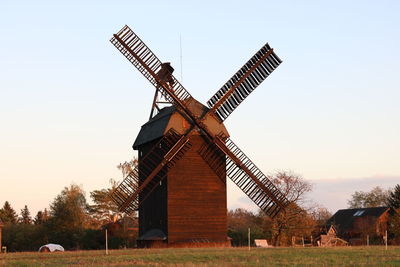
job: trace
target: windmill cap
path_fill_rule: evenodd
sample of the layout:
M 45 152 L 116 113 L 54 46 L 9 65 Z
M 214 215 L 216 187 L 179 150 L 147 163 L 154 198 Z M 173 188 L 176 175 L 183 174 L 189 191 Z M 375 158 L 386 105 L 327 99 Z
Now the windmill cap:
M 161 67 L 164 68 L 166 68 L 171 74 L 174 70 L 174 68 L 172 67 L 170 62 L 165 62 L 161 64 Z

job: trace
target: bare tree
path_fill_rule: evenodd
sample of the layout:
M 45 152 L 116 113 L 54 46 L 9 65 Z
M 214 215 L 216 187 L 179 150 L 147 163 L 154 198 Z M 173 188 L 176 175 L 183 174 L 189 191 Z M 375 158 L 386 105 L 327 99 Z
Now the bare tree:
M 324 207 L 320 205 L 316 204 L 313 204 L 309 213 L 315 221 L 317 225 L 322 226 L 332 217 L 332 213 Z
M 124 163 L 120 163 L 117 167 L 120 171 L 121 170 L 123 177 L 124 178 L 137 167 L 138 163 L 138 160 L 135 156 L 133 159 L 129 161 L 125 161 Z
M 312 192 L 312 184 L 299 175 L 291 172 L 280 171 L 274 175 L 269 177 L 273 182 L 281 191 L 289 201 L 295 203 L 299 205 L 304 204 L 306 193 Z
M 299 175 L 290 172 L 286 172 L 279 172 L 269 177 L 287 198 L 290 204 L 286 208 L 286 209 L 277 215 L 271 222 L 272 232 L 272 241 L 275 246 L 286 244 L 290 244 L 291 236 L 295 234 L 300 235 L 310 235 L 315 223 L 311 216 L 308 213 L 305 207 L 306 195 L 308 193 L 312 190 L 312 184 Z M 266 220 L 270 220 L 267 217 Z

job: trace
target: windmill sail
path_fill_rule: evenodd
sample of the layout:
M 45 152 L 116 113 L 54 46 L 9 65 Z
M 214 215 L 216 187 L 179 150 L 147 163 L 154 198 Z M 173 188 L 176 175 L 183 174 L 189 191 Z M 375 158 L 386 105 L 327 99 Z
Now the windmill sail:
M 264 212 L 272 217 L 287 206 L 288 202 L 284 195 L 229 138 L 216 134 L 211 129 L 208 119 L 206 114 L 215 113 L 217 118 L 211 116 L 216 124 L 221 124 L 246 97 L 265 79 L 278 67 L 281 61 L 268 44 L 264 45 L 220 90 L 208 101 L 209 111 L 199 116 L 194 114 L 187 100 L 192 97 L 172 75 L 173 67 L 161 62 L 129 27 L 125 26 L 110 40 L 116 47 L 163 95 L 181 111 L 189 116 L 184 116 L 192 126 L 182 136 L 171 130 L 161 140 L 170 140 L 166 146 L 160 146 L 165 150 L 159 153 L 160 145 L 155 145 L 140 163 L 140 168 L 125 182 L 114 192 L 114 198 L 122 211 L 136 210 L 142 200 L 139 196 L 148 195 L 153 189 L 165 176 L 162 171 L 173 166 L 191 146 L 189 138 L 191 132 L 199 130 L 208 145 L 198 151 L 201 156 L 223 181 L 226 175 L 261 208 Z M 125 189 L 129 184 L 137 182 L 131 191 Z M 226 156 L 226 164 L 222 159 Z
M 275 216 L 289 204 L 286 198 L 270 179 L 259 170 L 255 164 L 240 150 L 234 142 L 228 138 L 224 138 L 217 136 L 215 143 L 201 148 L 199 152 L 203 159 L 205 160 L 218 176 L 225 175 L 231 179 L 258 207 L 271 217 Z M 220 159 L 221 153 L 225 153 L 227 161 L 226 164 L 222 164 Z
M 207 104 L 215 113 L 221 121 L 224 121 L 250 93 L 274 71 L 282 61 L 274 52 L 272 48 L 267 43 L 229 80 L 225 83 L 207 103 Z
M 167 63 L 162 63 L 157 57 L 145 44 L 126 24 L 117 34 L 114 34 L 110 41 L 144 76 L 151 84 L 159 90 L 167 100 L 173 103 L 178 99 L 182 102 L 191 97 L 191 96 L 181 84 L 176 79 L 171 73 L 168 80 L 163 79 L 161 74 L 165 74 L 164 68 Z M 170 95 L 171 93 L 176 97 L 175 99 Z
M 187 137 L 181 135 L 171 128 L 160 140 L 146 156 L 140 161 L 140 168 L 137 167 L 128 174 L 128 175 L 111 194 L 111 198 L 115 201 L 120 211 L 130 214 L 137 210 L 141 202 L 145 200 L 159 183 L 161 181 L 165 178 L 165 172 L 164 168 L 169 169 L 181 158 L 186 151 L 190 149 L 191 145 Z M 141 197 L 139 199 L 139 193 Z
M 132 197 L 137 190 L 139 186 L 139 179 L 137 167 L 130 172 L 128 174 L 124 179 L 118 186 L 110 195 L 111 198 L 118 207 L 119 210 L 128 214 L 133 214 L 137 210 L 139 206 L 139 200 L 137 194 L 136 197 Z

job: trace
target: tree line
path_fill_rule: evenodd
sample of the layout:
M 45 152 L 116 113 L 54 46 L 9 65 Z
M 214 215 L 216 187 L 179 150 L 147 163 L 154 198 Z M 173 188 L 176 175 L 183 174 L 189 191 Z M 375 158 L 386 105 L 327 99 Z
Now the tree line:
M 39 210 L 33 218 L 26 204 L 21 211 L 19 216 L 7 200 L 0 210 L 0 220 L 4 223 L 3 232 L 3 246 L 7 247 L 8 251 L 34 251 L 44 244 L 52 243 L 61 244 L 66 250 L 89 249 L 99 249 L 104 248 L 104 229 L 111 226 L 109 241 L 110 248 L 116 248 L 132 246 L 134 237 L 130 235 L 120 227 L 117 226 L 126 222 L 125 215 L 118 212 L 116 205 L 110 199 L 109 194 L 117 184 L 112 179 L 110 188 L 90 192 L 90 198 L 94 204 L 89 205 L 86 199 L 84 191 L 80 186 L 73 184 L 65 188 L 58 194 L 50 205 L 49 209 Z
M 292 237 L 298 237 L 303 238 L 310 243 L 310 239 L 317 237 L 322 231 L 326 231 L 326 222 L 332 215 L 327 209 L 314 203 L 308 203 L 304 201 L 307 193 L 311 191 L 311 184 L 297 175 L 282 173 L 278 173 L 274 179 L 274 182 L 279 185 L 280 189 L 287 194 L 291 203 L 286 210 L 273 219 L 264 215 L 261 211 L 255 213 L 242 209 L 232 210 L 228 212 L 228 234 L 232 239 L 233 246 L 246 246 L 248 243 L 248 229 L 251 228 L 251 241 L 254 245 L 254 239 L 267 239 L 272 245 L 279 246 L 288 246 L 292 245 Z M 353 193 L 348 201 L 348 208 L 357 208 L 390 207 L 391 211 L 388 223 L 388 236 L 391 244 L 400 244 L 400 185 L 398 184 L 392 189 L 384 189 L 378 186 L 369 191 L 357 191 Z
M 26 204 L 20 212 L 19 216 L 7 200 L 0 210 L 0 220 L 5 224 L 3 232 L 3 244 L 10 251 L 34 251 L 44 244 L 51 243 L 61 244 L 66 250 L 89 249 L 104 249 L 104 230 L 109 229 L 109 248 L 134 247 L 137 233 L 137 219 L 119 212 L 117 207 L 110 197 L 110 193 L 116 188 L 117 184 L 114 180 L 110 180 L 110 188 L 91 191 L 90 196 L 92 204 L 88 204 L 84 191 L 81 186 L 74 184 L 64 188 L 53 200 L 49 208 L 40 210 L 33 218 Z M 237 246 L 247 245 L 248 239 L 248 229 L 251 228 L 251 241 L 254 245 L 254 239 L 267 239 L 272 245 L 279 246 L 291 245 L 293 236 L 309 238 L 319 233 L 326 222 L 332 215 L 327 209 L 315 203 L 308 201 L 307 194 L 312 191 L 312 184 L 299 175 L 288 172 L 278 172 L 268 177 L 285 195 L 291 204 L 274 218 L 267 217 L 262 211 L 252 212 L 242 209 L 228 210 L 228 235 L 232 240 L 232 245 Z M 368 192 L 356 191 L 348 202 L 349 208 L 358 208 L 388 206 L 395 210 L 400 210 L 400 184 L 392 190 L 387 190 L 377 187 Z M 400 218 L 398 213 L 394 213 L 390 221 L 389 229 L 392 239 L 400 239 Z M 137 159 L 118 165 L 124 176 L 137 165 Z

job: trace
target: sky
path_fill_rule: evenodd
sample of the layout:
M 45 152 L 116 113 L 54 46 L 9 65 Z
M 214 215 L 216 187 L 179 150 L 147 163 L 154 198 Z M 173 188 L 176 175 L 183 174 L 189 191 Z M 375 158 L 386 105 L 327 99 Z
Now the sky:
M 233 113 L 225 122 L 232 139 L 266 174 L 288 169 L 315 185 L 308 198 L 333 212 L 346 206 L 353 191 L 367 191 L 376 186 L 390 188 L 400 182 L 400 122 L 400 50 L 400 1 L 376 1 L 151 1 L 0 1 L 0 206 L 7 199 L 18 212 L 26 204 L 33 214 L 47 207 L 61 190 L 72 183 L 82 185 L 89 199 L 89 191 L 108 187 L 110 178 L 121 180 L 121 174 L 116 166 L 136 155 L 131 146 L 142 125 L 148 120 L 154 88 L 110 43 L 109 38 L 127 23 L 163 62 L 168 61 L 176 70 L 174 74 L 195 98 L 204 103 L 267 41 L 283 62 Z M 240 190 L 228 183 L 228 208 L 257 209 Z

